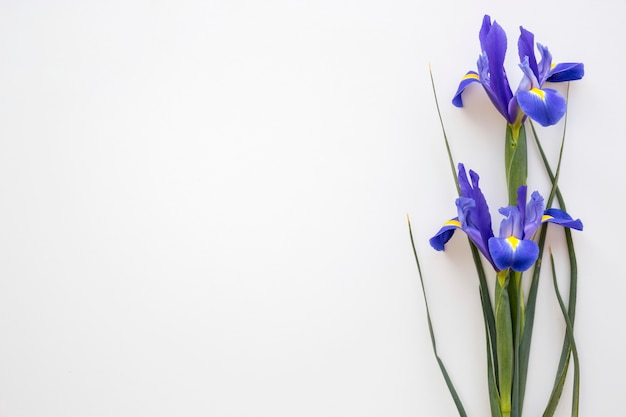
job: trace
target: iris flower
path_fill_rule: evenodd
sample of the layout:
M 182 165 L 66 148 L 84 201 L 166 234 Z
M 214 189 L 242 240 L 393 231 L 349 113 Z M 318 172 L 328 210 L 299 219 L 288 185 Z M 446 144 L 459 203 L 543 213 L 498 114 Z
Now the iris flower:
M 459 171 L 458 178 L 461 196 L 456 200 L 458 216 L 446 222 L 430 241 L 431 246 L 438 251 L 444 250 L 446 244 L 458 228 L 464 231 L 479 250 L 497 271 L 512 269 L 518 272 L 522 272 L 530 268 L 538 258 L 539 250 L 537 243 L 531 239 L 539 226 L 545 222 L 552 223 L 582 231 L 582 221 L 574 220 L 564 211 L 554 208 L 544 210 L 544 201 L 542 196 L 536 191 L 532 193 L 530 201 L 526 204 L 527 192 L 526 186 L 519 186 L 517 205 L 502 208 L 498 211 L 505 217 L 500 224 L 499 237 L 494 236 L 489 209 L 484 196 L 479 187 L 479 176 L 470 169 L 468 178 L 463 164 L 459 164 Z
M 584 74 L 584 65 L 580 63 L 562 63 L 554 65 L 548 48 L 538 43 L 536 44 L 540 54 L 540 62 L 536 61 L 534 35 L 522 27 L 518 43 L 520 66 L 524 75 L 515 94 L 511 90 L 504 67 L 504 62 L 507 46 L 507 37 L 501 26 L 491 20 L 490 16 L 485 15 L 479 34 L 481 53 L 477 63 L 478 71 L 469 71 L 462 79 L 452 102 L 457 107 L 463 107 L 462 94 L 467 86 L 476 82 L 481 84 L 495 107 L 504 117 L 510 125 L 521 125 L 527 116 L 544 126 L 554 125 L 565 115 L 566 101 L 556 90 L 543 87 L 545 82 L 563 82 L 581 79 Z

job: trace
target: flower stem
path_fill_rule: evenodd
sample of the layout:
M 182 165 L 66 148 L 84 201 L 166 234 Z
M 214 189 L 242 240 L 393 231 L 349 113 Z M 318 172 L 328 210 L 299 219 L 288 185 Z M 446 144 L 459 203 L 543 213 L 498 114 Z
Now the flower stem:
M 507 124 L 506 132 L 505 155 L 505 168 L 508 194 L 509 198 L 509 205 L 513 206 L 517 205 L 517 193 L 519 186 L 526 184 L 527 174 L 527 147 L 526 134 L 524 125 L 515 125 Z
M 510 277 L 507 269 L 504 271 L 499 271 L 497 275 L 495 293 L 495 306 L 496 338 L 498 358 L 498 383 L 500 395 L 500 409 L 502 413 L 502 417 L 510 417 L 512 405 L 512 386 L 514 367 L 513 323 L 512 325 L 511 311 L 508 287 L 510 284 Z

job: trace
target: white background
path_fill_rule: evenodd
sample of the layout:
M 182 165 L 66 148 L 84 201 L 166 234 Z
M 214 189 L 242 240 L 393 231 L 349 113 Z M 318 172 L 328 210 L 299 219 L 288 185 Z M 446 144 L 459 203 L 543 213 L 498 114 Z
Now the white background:
M 478 33 L 484 12 L 492 15 L 509 34 L 508 74 L 514 89 L 519 79 L 516 46 L 519 24 L 534 32 L 538 41 L 549 46 L 556 60 L 585 62 L 586 78 L 571 84 L 568 128 L 561 183 L 570 214 L 584 220 L 585 232 L 575 232 L 580 278 L 576 333 L 582 364 L 581 417 L 624 416 L 626 385 L 623 258 L 624 124 L 626 7 L 622 1 L 303 1 L 1 1 L 0 11 L 0 417 L 147 416 L 280 417 L 455 416 L 456 412 L 432 354 L 423 300 L 408 237 L 406 214 L 411 215 L 440 349 L 470 416 L 488 416 L 483 328 L 476 282 L 466 240 L 456 235 L 445 254 L 433 251 L 426 242 L 443 221 L 455 215 L 455 195 L 427 71 L 431 64 L 454 157 L 479 172 L 493 214 L 505 201 L 502 154 L 505 123 L 479 87 L 467 89 L 464 110 L 449 104 L 461 75 L 474 67 L 479 52 Z M 540 416 L 551 388 L 564 329 L 548 274 L 541 280 L 525 416 Z M 555 163 L 563 125 L 540 130 L 541 139 Z M 530 189 L 549 191 L 531 145 Z M 559 261 L 564 292 L 566 274 L 560 230 L 553 226 L 550 243 Z M 569 384 L 557 415 L 569 416 Z

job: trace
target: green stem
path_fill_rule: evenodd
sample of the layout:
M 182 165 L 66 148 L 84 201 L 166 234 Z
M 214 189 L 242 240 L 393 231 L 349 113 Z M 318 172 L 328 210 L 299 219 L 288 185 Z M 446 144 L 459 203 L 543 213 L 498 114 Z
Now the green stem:
M 509 205 L 513 206 L 517 205 L 517 193 L 519 186 L 526 184 L 527 174 L 527 148 L 526 133 L 524 125 L 515 125 L 507 124 L 506 132 L 505 155 L 505 169 L 509 201 Z
M 511 317 L 510 302 L 508 288 L 510 284 L 510 277 L 507 271 L 499 271 L 497 275 L 495 293 L 496 302 L 495 309 L 496 333 L 496 340 L 498 357 L 498 361 L 497 365 L 498 369 L 500 400 L 500 409 L 502 413 L 502 417 L 511 417 L 512 386 L 514 367 L 513 328 Z

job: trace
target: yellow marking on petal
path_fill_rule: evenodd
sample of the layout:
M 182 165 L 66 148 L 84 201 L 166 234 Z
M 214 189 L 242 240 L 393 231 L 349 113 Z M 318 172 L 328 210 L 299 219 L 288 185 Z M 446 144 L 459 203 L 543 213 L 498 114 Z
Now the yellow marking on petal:
M 455 226 L 461 228 L 461 223 L 457 220 L 451 220 L 444 223 L 444 226 Z
M 533 88 L 529 91 L 539 96 L 542 100 L 545 100 L 545 92 L 542 90 L 537 88 Z
M 473 73 L 468 73 L 470 74 L 466 74 L 462 79 L 462 80 L 473 79 L 479 80 L 479 76 L 478 75 Z
M 542 217 L 541 221 L 542 223 L 547 221 L 553 218 L 554 217 L 546 214 L 545 213 Z
M 555 68 L 557 64 L 555 63 L 551 63 L 551 69 L 554 69 Z
M 513 236 L 511 236 L 505 239 L 509 243 L 514 251 L 519 244 L 520 242 L 520 240 Z

